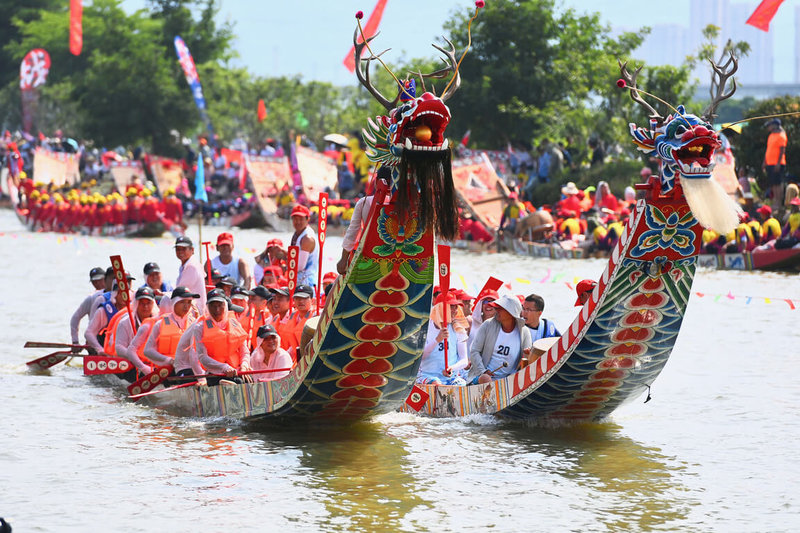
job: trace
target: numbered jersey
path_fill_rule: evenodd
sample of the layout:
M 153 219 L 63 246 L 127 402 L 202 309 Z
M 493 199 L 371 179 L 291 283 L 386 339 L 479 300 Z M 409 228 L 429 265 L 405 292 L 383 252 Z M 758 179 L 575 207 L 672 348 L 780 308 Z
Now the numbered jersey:
M 420 366 L 419 374 L 427 374 L 443 380 L 443 371 L 445 367 L 444 355 L 445 351 L 445 341 L 437 343 L 434 348 L 428 356 L 423 356 Z M 463 333 L 459 334 L 454 331 L 452 323 L 448 327 L 447 354 L 447 366 L 451 367 L 458 362 L 457 346 L 459 339 L 463 342 L 466 336 Z M 434 327 L 431 327 L 429 335 L 437 336 L 440 331 Z
M 486 369 L 494 372 L 494 379 L 504 378 L 516 371 L 516 365 L 518 364 L 520 353 L 520 333 L 516 327 L 512 332 L 508 333 L 501 330 L 498 334 L 489 364 Z M 508 363 L 508 367 L 502 367 L 504 362 Z

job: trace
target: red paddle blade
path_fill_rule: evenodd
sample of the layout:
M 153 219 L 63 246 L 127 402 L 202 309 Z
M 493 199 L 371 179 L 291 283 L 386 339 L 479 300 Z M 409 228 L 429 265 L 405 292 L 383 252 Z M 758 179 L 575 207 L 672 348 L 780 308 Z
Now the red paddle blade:
M 173 369 L 172 365 L 163 367 L 157 367 L 157 369 L 151 373 L 141 378 L 129 386 L 127 390 L 130 396 L 137 396 L 145 392 L 149 392 L 164 381 L 169 376 Z
M 41 369 L 47 369 L 67 359 L 71 355 L 71 351 L 57 351 L 26 363 L 28 366 Z
M 128 360 L 117 357 L 93 356 L 84 356 L 84 375 L 114 374 L 127 372 L 133 368 L 132 364 Z
M 156 390 L 151 390 L 137 394 L 128 396 L 134 401 L 144 397 L 178 389 L 197 385 L 197 381 L 192 381 L 192 382 L 176 385 L 169 387 Z

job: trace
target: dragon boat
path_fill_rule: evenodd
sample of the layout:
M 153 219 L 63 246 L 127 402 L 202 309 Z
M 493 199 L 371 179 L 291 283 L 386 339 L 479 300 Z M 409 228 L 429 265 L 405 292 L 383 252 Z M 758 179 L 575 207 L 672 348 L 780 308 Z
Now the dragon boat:
M 418 73 L 424 92 L 416 97 L 416 79 L 399 81 L 399 92 L 393 100 L 386 99 L 369 81 L 369 66 L 378 56 L 372 53 L 362 59 L 363 51 L 375 37 L 358 41 L 358 29 L 354 38 L 356 72 L 360 82 L 386 109 L 388 114 L 369 121 L 363 132 L 369 158 L 379 166 L 372 206 L 346 273 L 337 278 L 320 316 L 307 323 L 300 357 L 288 376 L 273 381 L 206 387 L 177 385 L 166 389 L 141 385 L 139 401 L 179 415 L 244 419 L 278 418 L 282 420 L 323 419 L 351 420 L 397 410 L 406 400 L 417 374 L 432 302 L 434 270 L 434 232 L 446 239 L 454 239 L 458 229 L 458 211 L 451 173 L 450 149 L 444 133 L 451 116 L 445 103 L 461 86 L 454 47 L 433 46 L 447 58 L 448 66 L 430 74 Z M 424 79 L 451 77 L 440 97 L 424 90 Z M 109 376 L 117 384 L 122 380 Z
M 725 65 L 714 64 L 718 91 L 702 118 L 686 113 L 682 106 L 664 118 L 642 99 L 635 80 L 641 68 L 630 74 L 625 64 L 620 65 L 623 77 L 618 84 L 629 89 L 632 98 L 651 112 L 649 128 L 629 126 L 638 149 L 661 160 L 660 175 L 637 187 L 644 193 L 609 258 L 608 264 L 591 295 L 563 336 L 535 361 L 507 377 L 490 383 L 459 386 L 418 385 L 411 403 L 420 408 L 420 414 L 435 417 L 456 417 L 484 413 L 510 419 L 533 421 L 558 419 L 593 420 L 604 418 L 625 402 L 644 394 L 663 369 L 673 349 L 685 313 L 698 260 L 704 226 L 726 233 L 738 224 L 739 208 L 711 178 L 715 150 L 720 142 L 710 123 L 718 103 L 733 94 L 735 87 L 725 93 L 728 78 L 737 70 L 733 55 Z M 407 404 L 404 409 L 413 413 L 414 408 Z

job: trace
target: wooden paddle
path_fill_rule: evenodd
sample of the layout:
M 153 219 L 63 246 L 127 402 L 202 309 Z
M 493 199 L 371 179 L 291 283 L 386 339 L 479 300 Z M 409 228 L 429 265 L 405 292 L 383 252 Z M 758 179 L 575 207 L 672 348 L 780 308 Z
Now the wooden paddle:
M 83 345 L 63 343 L 47 342 L 27 341 L 24 346 L 26 348 L 57 348 L 86 349 L 91 348 L 87 345 Z
M 215 374 L 209 373 L 209 374 L 178 376 L 174 376 L 167 378 L 168 381 L 172 381 L 213 377 L 229 377 L 224 374 Z M 288 368 L 283 368 L 262 370 L 240 371 L 237 372 L 236 376 L 248 375 L 279 372 L 292 370 L 293 366 Z
M 72 355 L 75 355 L 70 351 L 57 351 L 33 360 L 26 363 L 27 366 L 34 367 L 41 369 L 46 369 L 62 362 Z
M 127 388 L 129 394 L 134 396 L 151 390 L 161 383 L 173 372 L 173 368 L 170 364 L 162 367 L 158 367 L 152 372 L 137 380 Z
M 193 382 L 180 384 L 165 388 L 156 390 L 151 390 L 137 394 L 127 396 L 131 399 L 135 401 L 143 397 L 165 392 L 187 387 L 196 385 L 198 383 L 195 381 Z

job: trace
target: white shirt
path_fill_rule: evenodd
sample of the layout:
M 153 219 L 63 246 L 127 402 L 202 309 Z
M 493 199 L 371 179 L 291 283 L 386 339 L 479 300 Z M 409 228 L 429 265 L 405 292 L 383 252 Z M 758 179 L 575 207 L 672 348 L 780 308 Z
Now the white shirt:
M 175 284 L 176 287 L 183 286 L 193 293 L 199 294 L 200 298 L 197 301 L 197 306 L 201 313 L 205 311 L 207 295 L 206 294 L 205 279 L 202 271 L 202 267 L 196 257 L 193 255 L 185 263 L 180 266 L 178 277 Z M 172 307 L 172 301 L 168 298 L 163 298 L 160 305 L 161 313 L 164 314 L 171 311 Z
M 520 353 L 520 337 L 517 328 L 508 333 L 500 329 L 495 344 L 487 369 L 493 371 L 493 379 L 500 379 L 512 374 L 516 371 L 514 363 L 518 360 Z M 501 366 L 504 362 L 508 362 L 508 366 L 504 368 Z
M 142 335 L 141 342 L 145 341 L 150 330 L 150 325 L 146 324 L 142 325 L 134 310 L 134 315 L 137 325 L 137 331 L 135 336 L 131 326 L 130 317 L 127 312 L 118 322 L 116 326 L 115 341 L 115 348 L 117 357 L 121 357 L 126 359 L 132 363 L 136 368 L 145 373 L 150 373 L 150 367 L 141 360 L 135 348 L 132 344 L 135 337 Z
M 366 224 L 367 220 L 374 198 L 373 196 L 367 196 L 359 199 L 356 204 L 349 224 L 344 237 L 342 245 L 343 249 L 349 252 L 353 251 L 358 244 L 356 240 L 360 232 Z
M 294 365 L 290 354 L 279 346 L 268 362 L 265 362 L 266 356 L 260 346 L 253 350 L 250 356 L 250 363 L 253 370 L 268 370 L 284 368 L 290 368 Z M 257 381 L 269 381 L 279 379 L 289 375 L 290 370 L 278 372 L 271 372 L 258 375 Z

